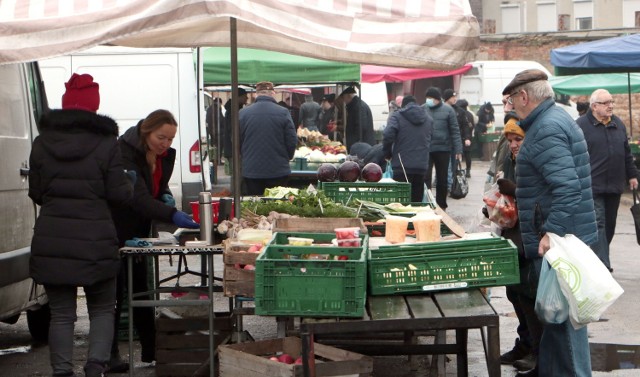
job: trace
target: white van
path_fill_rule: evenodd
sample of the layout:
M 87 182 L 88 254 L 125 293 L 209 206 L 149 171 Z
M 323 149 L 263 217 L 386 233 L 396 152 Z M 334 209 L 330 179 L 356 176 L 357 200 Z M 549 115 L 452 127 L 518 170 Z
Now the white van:
M 384 82 L 379 82 L 377 83 L 361 83 L 360 88 L 360 97 L 371 109 L 374 127 L 374 131 L 381 131 L 385 128 L 389 114 L 389 104 L 386 83 Z
M 504 125 L 503 121 L 504 115 L 502 100 L 502 91 L 514 77 L 518 73 L 527 69 L 537 69 L 541 70 L 551 77 L 551 73 L 540 63 L 533 61 L 477 61 L 470 63 L 473 67 L 468 71 L 462 75 L 458 92 L 458 99 L 464 99 L 468 101 L 470 109 L 475 113 L 483 103 L 489 102 L 493 105 L 495 117 L 495 126 L 501 129 Z
M 32 338 L 39 340 L 47 340 L 50 316 L 47 297 L 42 286 L 37 285 L 29 276 L 30 246 L 37 213 L 36 206 L 28 196 L 29 157 L 32 143 L 38 133 L 36 123 L 47 108 L 47 101 L 37 63 L 0 65 L 0 81 L 2 85 L 0 92 L 0 157 L 2 163 L 0 167 L 0 213 L 4 219 L 0 223 L 0 321 L 7 323 L 15 323 L 23 311 L 27 311 L 27 322 Z
M 121 134 L 156 109 L 167 109 L 175 116 L 179 126 L 177 134 L 172 146 L 177 150 L 176 164 L 169 184 L 178 207 L 190 213 L 189 201 L 197 201 L 199 191 L 203 191 L 202 176 L 209 177 L 208 164 L 204 164 L 205 173 L 201 173 L 200 155 L 197 143 L 199 137 L 198 128 L 197 81 L 192 49 L 180 48 L 137 49 L 133 48 L 100 46 L 72 54 L 39 61 L 51 108 L 60 108 L 62 96 L 65 90 L 64 84 L 73 73 L 89 73 L 100 86 L 101 103 L 98 113 L 109 116 L 117 122 Z M 205 131 L 202 127 L 203 137 Z

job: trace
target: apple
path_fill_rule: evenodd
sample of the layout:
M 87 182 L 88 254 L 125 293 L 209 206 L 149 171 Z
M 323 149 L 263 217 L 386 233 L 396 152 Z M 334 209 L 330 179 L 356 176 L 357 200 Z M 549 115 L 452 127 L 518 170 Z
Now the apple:
M 251 245 L 247 251 L 251 253 L 256 253 L 260 251 L 260 246 L 255 245 Z
M 297 365 L 302 365 L 303 363 L 302 356 L 300 356 L 295 360 L 294 364 Z
M 288 354 L 284 353 L 278 357 L 278 360 L 283 363 L 288 364 L 293 364 L 294 362 L 294 361 L 293 357 Z
M 253 271 L 255 270 L 255 266 L 251 264 L 248 264 L 243 267 L 244 270 Z
M 269 358 L 269 360 L 279 362 L 279 361 L 278 357 L 273 356 Z

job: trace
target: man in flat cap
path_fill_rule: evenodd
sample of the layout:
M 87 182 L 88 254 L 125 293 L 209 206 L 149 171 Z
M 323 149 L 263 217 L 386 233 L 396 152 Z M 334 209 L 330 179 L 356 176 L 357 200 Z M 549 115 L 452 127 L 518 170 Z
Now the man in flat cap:
M 289 111 L 276 102 L 273 84 L 269 82 L 261 82 L 256 85 L 256 99 L 254 104 L 241 110 L 239 114 L 242 173 L 243 181 L 241 190 L 243 195 L 263 195 L 265 189 L 280 186 L 287 186 L 289 176 L 291 172 L 289 162 L 293 158 L 297 142 L 296 129 Z
M 517 157 L 516 185 L 516 196 L 525 257 L 532 260 L 532 270 L 529 275 L 531 290 L 531 299 L 535 300 L 542 257 L 550 248 L 549 232 L 561 236 L 572 233 L 589 246 L 597 241 L 597 230 L 591 184 L 591 173 L 587 144 L 580 128 L 567 112 L 555 105 L 553 91 L 544 72 L 534 69 L 519 72 L 503 91 L 504 112 L 515 111 L 521 120 L 520 126 L 526 134 Z M 544 325 L 539 348 L 538 365 L 530 371 L 518 373 L 518 376 L 591 376 L 590 352 L 586 325 L 576 331 L 568 318 L 563 324 Z
M 373 119 L 371 111 L 368 105 L 357 95 L 356 90 L 352 87 L 348 87 L 339 95 L 346 106 L 346 124 L 344 133 L 346 147 L 349 151 L 351 146 L 358 141 L 367 143 L 373 145 L 376 143 L 373 125 Z

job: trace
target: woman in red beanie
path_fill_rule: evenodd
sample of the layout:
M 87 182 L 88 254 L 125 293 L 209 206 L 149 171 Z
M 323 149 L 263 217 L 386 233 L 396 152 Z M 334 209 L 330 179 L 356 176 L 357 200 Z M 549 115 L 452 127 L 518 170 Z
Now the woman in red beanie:
M 29 196 L 41 208 L 34 230 L 31 248 L 30 273 L 34 280 L 45 287 L 51 310 L 49 334 L 50 360 L 54 376 L 75 376 L 72 363 L 77 293 L 78 287 L 84 288 L 90 320 L 88 357 L 84 370 L 87 377 L 103 376 L 109 356 L 113 333 L 116 279 L 120 266 L 117 235 L 110 212 L 110 205 L 121 205 L 132 199 L 132 185 L 125 175 L 117 142 L 118 128 L 113 119 L 95 114 L 99 106 L 99 87 L 88 74 L 74 74 L 66 84 L 62 110 L 54 110 L 43 116 L 39 123 L 40 134 L 34 141 L 30 157 Z

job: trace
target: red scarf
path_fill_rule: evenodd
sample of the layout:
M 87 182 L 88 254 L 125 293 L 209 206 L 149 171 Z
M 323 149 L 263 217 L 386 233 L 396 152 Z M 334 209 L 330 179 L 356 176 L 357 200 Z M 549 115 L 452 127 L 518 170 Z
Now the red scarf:
M 156 159 L 155 168 L 152 175 L 152 196 L 157 199 L 160 193 L 160 182 L 162 178 L 162 159 L 168 155 L 167 150 L 161 155 L 157 155 Z

